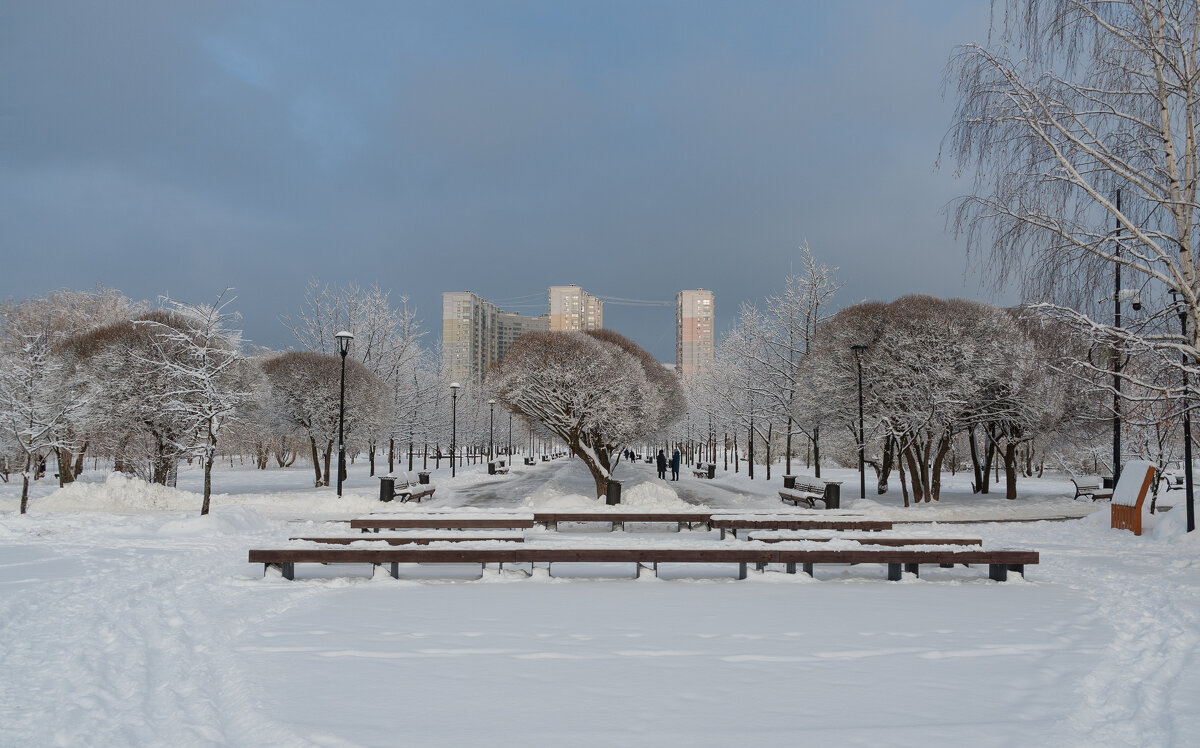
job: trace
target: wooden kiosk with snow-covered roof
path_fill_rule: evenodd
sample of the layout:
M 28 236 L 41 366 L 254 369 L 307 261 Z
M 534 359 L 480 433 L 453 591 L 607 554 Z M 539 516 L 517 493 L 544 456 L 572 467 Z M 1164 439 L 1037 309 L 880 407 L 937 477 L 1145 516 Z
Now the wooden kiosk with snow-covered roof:
M 1126 465 L 1113 492 L 1111 510 L 1111 528 L 1116 529 L 1128 529 L 1138 536 L 1142 534 L 1142 508 L 1147 495 L 1153 484 L 1156 473 L 1155 465 L 1147 461 L 1129 461 Z

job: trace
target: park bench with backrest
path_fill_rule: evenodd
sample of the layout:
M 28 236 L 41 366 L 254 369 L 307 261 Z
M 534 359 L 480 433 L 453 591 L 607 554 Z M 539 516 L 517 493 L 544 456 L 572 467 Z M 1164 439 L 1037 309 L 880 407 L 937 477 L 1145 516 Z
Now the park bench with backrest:
M 854 533 L 842 532 L 835 534 L 806 531 L 766 531 L 748 533 L 747 540 L 768 543 L 801 542 L 823 542 L 846 541 L 860 544 L 899 547 L 919 545 L 936 546 L 948 545 L 959 546 L 982 546 L 982 538 L 953 538 L 897 536 L 879 532 Z
M 1075 487 L 1075 494 L 1073 499 L 1077 499 L 1081 497 L 1086 497 L 1090 498 L 1094 501 L 1102 499 L 1111 499 L 1113 493 L 1112 489 L 1102 488 L 1102 479 L 1096 476 L 1071 477 L 1071 479 Z
M 794 487 L 780 489 L 778 493 L 782 501 L 798 506 L 802 503 L 814 508 L 816 507 L 816 500 L 824 500 L 826 483 L 818 478 L 807 476 L 796 476 Z
M 736 547 L 676 547 L 663 548 L 563 547 L 559 548 L 522 546 L 475 548 L 424 547 L 420 548 L 298 548 L 250 550 L 248 562 L 264 564 L 264 569 L 278 568 L 284 578 L 294 580 L 296 563 L 389 565 L 391 576 L 399 578 L 399 564 L 478 564 L 486 571 L 487 565 L 522 564 L 547 564 L 547 574 L 554 563 L 636 563 L 639 577 L 643 568 L 652 568 L 657 575 L 658 564 L 738 564 L 738 579 L 747 579 L 747 566 L 752 565 L 761 572 L 769 564 L 782 564 L 788 573 L 795 573 L 798 566 L 811 575 L 816 564 L 882 564 L 888 567 L 888 580 L 899 581 L 903 572 L 918 574 L 920 564 L 951 565 L 955 564 L 988 565 L 990 579 L 1004 581 L 1011 570 L 1023 574 L 1025 566 L 1040 562 L 1037 551 L 1007 550 L 898 548 L 828 549 L 787 549 L 759 544 L 740 545 Z
M 1142 534 L 1142 507 L 1155 479 L 1157 469 L 1152 463 L 1145 461 L 1130 461 L 1125 465 L 1118 482 L 1112 494 L 1111 517 L 1111 528 L 1116 529 L 1128 529 L 1138 536 Z
M 392 545 L 425 545 L 436 542 L 460 542 L 483 541 L 524 542 L 524 535 L 518 531 L 481 531 L 464 530 L 451 533 L 436 534 L 432 533 L 411 533 L 338 537 L 293 537 L 288 540 L 311 542 L 330 545 L 348 545 L 354 543 L 375 543 L 382 542 Z
M 609 523 L 612 530 L 624 530 L 626 524 L 654 524 L 659 523 L 676 524 L 677 530 L 690 529 L 699 526 L 708 531 L 712 514 L 709 512 L 640 512 L 636 511 L 606 512 L 535 512 L 533 516 L 535 524 L 555 531 L 560 523 Z

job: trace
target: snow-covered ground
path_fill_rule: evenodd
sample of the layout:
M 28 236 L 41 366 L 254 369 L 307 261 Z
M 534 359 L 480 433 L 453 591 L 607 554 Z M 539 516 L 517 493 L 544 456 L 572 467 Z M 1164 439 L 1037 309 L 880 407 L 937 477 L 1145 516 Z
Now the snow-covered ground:
M 296 535 L 346 535 L 345 519 L 384 509 L 362 462 L 352 467 L 344 498 L 311 487 L 311 470 L 221 469 L 214 477 L 214 512 L 200 518 L 199 474 L 185 471 L 176 491 L 100 474 L 59 492 L 40 480 L 27 517 L 16 514 L 18 485 L 0 485 L 0 745 L 476 746 L 761 746 L 1174 746 L 1198 744 L 1200 690 L 1196 656 L 1200 591 L 1200 543 L 1184 534 L 1181 492 L 1163 495 L 1176 509 L 1148 520 L 1144 537 L 1108 529 L 1108 505 L 1071 501 L 1070 481 L 1058 478 L 1023 481 L 1018 502 L 970 495 L 966 476 L 949 477 L 942 503 L 901 507 L 898 493 L 859 501 L 855 472 L 826 471 L 843 483 L 843 509 L 891 519 L 965 520 L 1092 515 L 1080 520 L 907 526 L 912 533 L 982 537 L 986 546 L 1041 550 L 1026 579 L 995 584 L 980 569 L 922 569 L 922 577 L 889 584 L 879 567 L 817 567 L 817 580 L 774 572 L 737 582 L 718 566 L 710 579 L 626 580 L 627 568 L 586 569 L 610 578 L 531 580 L 490 575 L 488 581 L 394 580 L 364 567 L 299 567 L 295 583 L 269 576 L 245 561 L 248 548 L 276 547 Z M 434 472 L 435 499 L 404 511 L 596 507 L 590 478 L 577 460 L 560 460 L 489 477 L 482 466 Z M 699 505 L 726 511 L 790 510 L 776 498 L 782 468 L 768 482 L 739 475 L 661 483 L 646 464 L 621 467 L 626 508 L 667 510 Z M 618 534 L 564 533 L 555 541 L 720 542 L 707 532 Z M 548 542 L 543 530 L 526 542 Z

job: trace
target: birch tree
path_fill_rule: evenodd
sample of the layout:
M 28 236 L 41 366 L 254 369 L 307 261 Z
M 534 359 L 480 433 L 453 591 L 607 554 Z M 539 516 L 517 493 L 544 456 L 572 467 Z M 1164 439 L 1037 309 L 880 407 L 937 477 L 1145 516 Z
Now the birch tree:
M 1175 367 L 1182 351 L 1193 370 L 1200 353 L 1197 342 L 1200 307 L 1196 245 L 1200 230 L 1197 195 L 1200 184 L 1200 5 L 1194 0 L 1006 0 L 995 4 L 1000 9 L 989 42 L 959 46 L 949 64 L 947 82 L 957 93 L 956 111 L 943 153 L 973 175 L 972 191 L 956 203 L 951 222 L 999 278 L 1019 281 L 1027 299 L 1074 309 L 1069 317 L 1120 342 L 1129 332 L 1099 320 L 1095 288 L 1129 287 L 1149 293 L 1147 303 L 1169 289 L 1180 294 L 1189 334 L 1163 333 L 1141 338 L 1147 346 L 1171 352 L 1167 364 Z

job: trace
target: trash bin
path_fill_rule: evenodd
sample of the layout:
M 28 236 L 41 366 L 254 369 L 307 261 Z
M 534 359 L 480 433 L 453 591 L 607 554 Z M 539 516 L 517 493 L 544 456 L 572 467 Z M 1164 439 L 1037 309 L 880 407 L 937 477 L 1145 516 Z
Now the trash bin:
M 709 479 L 715 479 L 715 473 L 716 467 L 715 463 L 707 463 L 707 473 Z
M 418 472 L 418 478 L 419 484 L 430 484 L 430 472 Z
M 380 494 L 379 498 L 381 502 L 389 502 L 393 500 L 395 496 L 395 484 L 396 480 L 394 476 L 380 476 Z
M 841 482 L 826 482 L 824 493 L 825 509 L 840 509 L 840 488 Z
M 541 458 L 543 462 L 548 462 L 550 459 L 548 455 L 542 455 Z
M 488 463 L 488 475 L 495 475 L 497 472 L 497 463 L 493 461 Z
M 784 489 L 794 489 L 796 481 L 796 475 L 784 475 L 783 478 Z
M 620 481 L 608 480 L 606 488 L 606 505 L 616 505 L 620 503 L 621 489 L 622 485 Z
M 1107 489 L 1111 489 L 1114 487 L 1113 480 L 1112 476 L 1102 476 L 1102 487 Z

